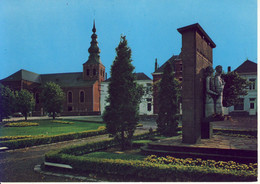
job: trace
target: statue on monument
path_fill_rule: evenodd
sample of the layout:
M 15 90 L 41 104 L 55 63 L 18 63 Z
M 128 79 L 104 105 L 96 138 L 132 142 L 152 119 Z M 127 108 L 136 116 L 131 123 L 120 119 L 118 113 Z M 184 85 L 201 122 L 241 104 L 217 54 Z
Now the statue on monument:
M 222 70 L 222 66 L 218 65 L 216 68 L 216 72 L 215 77 L 213 77 L 213 73 L 214 71 L 212 67 L 211 66 L 207 67 L 205 72 L 206 78 L 206 93 L 205 112 L 205 117 L 209 117 L 214 114 L 218 114 L 222 115 L 223 113 L 223 107 L 222 103 L 223 97 L 223 91 L 225 83 L 221 77 Z
M 221 114 L 222 116 L 223 112 L 223 107 L 222 103 L 223 99 L 223 92 L 225 83 L 223 79 L 221 78 L 222 70 L 222 66 L 218 65 L 217 67 L 216 65 L 215 71 L 216 69 L 215 80 L 215 90 L 218 94 L 215 104 L 215 113 L 217 114 Z

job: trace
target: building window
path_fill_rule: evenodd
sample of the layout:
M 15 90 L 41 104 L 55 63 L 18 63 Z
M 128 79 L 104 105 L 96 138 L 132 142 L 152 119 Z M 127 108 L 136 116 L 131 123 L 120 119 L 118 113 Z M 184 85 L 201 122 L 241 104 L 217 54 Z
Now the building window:
M 68 92 L 68 103 L 72 103 L 72 92 Z
M 89 69 L 86 70 L 86 75 L 89 76 Z
M 83 103 L 84 103 L 85 99 L 85 96 L 84 91 L 81 91 L 80 94 L 80 102 Z
M 147 86 L 146 91 L 147 95 L 148 94 L 152 91 L 152 84 L 151 83 L 147 83 L 146 86 Z
M 93 69 L 93 74 L 95 77 L 96 73 L 96 69 Z
M 242 98 L 240 98 L 237 104 L 234 105 L 234 110 L 244 110 L 244 99 Z
M 147 98 L 147 102 L 151 102 L 152 100 L 152 98 Z
M 36 92 L 35 97 L 36 104 L 39 104 L 39 93 L 37 93 Z
M 148 103 L 147 106 L 147 111 L 151 111 L 151 107 L 152 107 L 151 103 Z
M 256 85 L 255 87 L 256 83 L 256 79 L 249 79 L 250 84 L 251 83 L 249 87 L 250 90 L 255 90 Z

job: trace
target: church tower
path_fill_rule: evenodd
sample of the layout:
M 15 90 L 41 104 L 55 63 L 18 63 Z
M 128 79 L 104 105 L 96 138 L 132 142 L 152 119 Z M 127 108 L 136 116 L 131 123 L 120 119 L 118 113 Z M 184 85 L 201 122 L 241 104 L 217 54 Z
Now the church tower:
M 88 50 L 89 54 L 89 58 L 88 59 L 83 65 L 83 79 L 86 80 L 97 80 L 100 82 L 104 81 L 105 79 L 105 68 L 100 59 L 100 50 L 98 46 L 97 37 L 96 33 L 95 35 L 96 30 L 95 26 L 95 22 L 94 20 L 92 32 L 94 32 L 93 33 L 91 37 L 92 38 L 91 45 Z

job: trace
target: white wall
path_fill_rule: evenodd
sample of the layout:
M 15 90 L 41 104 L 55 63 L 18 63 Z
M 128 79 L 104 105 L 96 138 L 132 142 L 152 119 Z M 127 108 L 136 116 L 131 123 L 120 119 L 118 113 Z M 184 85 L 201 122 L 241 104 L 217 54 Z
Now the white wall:
M 245 96 L 240 97 L 244 99 L 244 109 L 242 110 L 236 110 L 235 111 L 234 106 L 229 107 L 229 112 L 237 111 L 235 112 L 241 111 L 245 111 L 249 113 L 251 115 L 256 115 L 257 111 L 257 75 L 239 75 L 242 77 L 247 79 L 248 82 L 251 79 L 256 79 L 255 85 L 255 89 L 254 90 L 252 89 L 248 89 L 248 94 Z M 254 109 L 250 109 L 250 103 L 254 103 Z M 250 101 L 250 99 L 254 99 L 255 97 L 255 101 Z
M 137 83 L 143 85 L 145 92 L 145 93 L 142 98 L 139 107 L 139 114 L 142 115 L 152 115 L 153 113 L 153 101 L 152 84 L 152 80 L 137 80 Z M 102 115 L 105 109 L 105 107 L 109 104 L 106 102 L 106 98 L 107 100 L 109 93 L 108 95 L 108 90 L 109 82 L 102 82 L 101 85 L 101 96 L 100 103 L 101 113 Z M 149 102 L 151 105 L 151 109 L 152 110 L 148 111 L 148 106 Z M 149 82 L 150 86 L 150 87 L 147 85 Z M 147 91 L 147 87 L 149 88 Z M 147 101 L 150 100 L 152 101 Z

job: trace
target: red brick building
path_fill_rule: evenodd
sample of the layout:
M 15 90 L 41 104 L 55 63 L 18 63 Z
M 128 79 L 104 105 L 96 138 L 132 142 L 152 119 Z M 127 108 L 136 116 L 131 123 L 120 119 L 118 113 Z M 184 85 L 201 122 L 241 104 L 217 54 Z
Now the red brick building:
M 34 115 L 43 115 L 44 113 L 39 97 L 41 91 L 41 87 L 46 83 L 52 81 L 59 85 L 63 90 L 66 96 L 66 98 L 64 102 L 62 115 L 79 115 L 100 114 L 100 88 L 101 82 L 105 80 L 105 68 L 100 59 L 100 50 L 98 46 L 95 23 L 94 23 L 92 31 L 93 31 L 91 45 L 89 49 L 89 57 L 87 61 L 83 64 L 83 72 L 67 73 L 45 74 L 39 74 L 28 71 L 22 69 L 4 79 L 0 80 L 0 83 L 8 87 L 13 90 L 17 90 L 26 89 L 33 93 L 35 97 L 36 106 L 35 107 Z
M 176 79 L 177 79 L 180 81 L 182 81 L 182 61 L 181 54 L 179 55 L 174 55 L 168 60 L 160 67 L 158 65 L 157 60 L 156 58 L 155 65 L 155 70 L 152 74 L 153 78 L 153 87 L 154 107 L 154 114 L 158 114 L 159 110 L 158 99 L 157 95 L 158 93 L 158 85 L 157 85 L 159 81 L 162 77 L 163 71 L 165 66 L 167 62 L 169 62 L 171 63 L 174 70 Z

